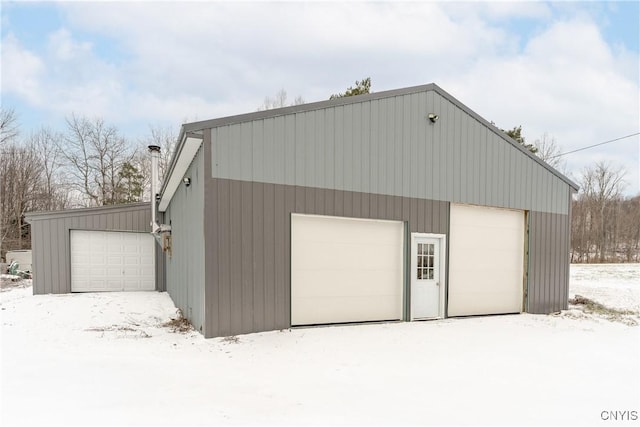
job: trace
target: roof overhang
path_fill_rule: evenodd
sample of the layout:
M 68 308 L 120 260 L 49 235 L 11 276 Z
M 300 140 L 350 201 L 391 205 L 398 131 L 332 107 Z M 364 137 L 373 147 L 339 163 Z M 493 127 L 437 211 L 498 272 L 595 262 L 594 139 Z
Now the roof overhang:
M 160 192 L 160 200 L 158 206 L 159 212 L 165 212 L 171 200 L 201 145 L 203 140 L 203 132 L 192 132 L 186 131 L 184 126 L 183 126 L 175 153 L 169 166 L 169 169 Z

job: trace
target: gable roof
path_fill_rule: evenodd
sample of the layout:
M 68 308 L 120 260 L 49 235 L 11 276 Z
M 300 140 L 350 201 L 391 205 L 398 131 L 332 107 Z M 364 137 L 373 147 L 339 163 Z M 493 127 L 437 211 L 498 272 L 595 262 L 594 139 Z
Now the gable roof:
M 513 146 L 571 187 L 575 192 L 579 189 L 578 185 L 554 168 L 549 165 L 527 149 L 504 133 L 494 125 L 483 118 L 436 84 L 430 84 L 422 85 L 329 100 L 249 113 L 183 124 L 178 139 L 178 144 L 168 168 L 168 173 L 161 187 L 160 211 L 164 210 L 171 199 L 181 179 L 196 153 L 202 140 L 204 130 L 229 125 L 327 108 L 410 94 L 431 91 L 435 92 L 484 125 L 492 132 Z

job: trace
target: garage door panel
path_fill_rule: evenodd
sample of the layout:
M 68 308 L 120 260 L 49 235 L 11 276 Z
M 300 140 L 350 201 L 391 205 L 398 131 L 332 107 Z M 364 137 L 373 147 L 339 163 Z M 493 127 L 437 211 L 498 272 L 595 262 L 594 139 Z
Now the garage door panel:
M 478 243 L 481 242 L 483 247 L 499 249 L 504 248 L 516 249 L 513 234 L 522 232 L 522 225 L 518 228 L 497 228 L 485 229 L 483 223 L 478 223 L 475 228 L 471 227 L 457 227 L 455 232 L 457 236 L 456 240 L 459 246 L 463 248 L 478 250 Z M 477 229 L 480 225 L 484 228 Z
M 466 270 L 497 271 L 495 259 L 502 259 L 502 266 L 507 269 L 520 270 L 522 269 L 521 265 L 523 261 L 523 250 L 519 248 L 505 251 L 500 248 L 496 249 L 491 247 L 487 247 L 482 249 L 457 248 L 455 255 L 461 260 L 466 261 L 461 265 L 455 267 L 460 270 Z
M 365 245 L 379 242 L 380 238 L 386 236 L 389 229 L 393 229 L 395 222 L 372 221 L 365 223 L 365 220 L 331 217 L 337 219 L 329 226 L 324 226 L 328 217 L 306 215 L 303 220 L 298 220 L 301 226 L 296 229 L 296 235 L 292 237 L 292 242 L 313 240 L 313 241 L 339 244 L 344 243 L 349 244 L 353 244 L 352 236 L 356 231 L 358 234 L 358 242 Z M 315 227 L 323 227 L 323 233 L 319 235 L 316 231 Z M 302 218 L 302 215 L 295 215 L 296 218 Z M 353 230 L 355 225 L 358 230 Z
M 524 251 L 524 211 L 462 205 L 451 205 L 450 235 L 449 294 L 448 315 L 453 316 L 520 312 L 522 308 Z
M 339 323 L 371 321 L 390 320 L 395 320 L 398 318 L 393 315 L 389 315 L 395 312 L 397 304 L 384 296 L 373 297 L 367 296 L 351 296 L 349 297 L 342 297 L 305 298 L 299 299 L 294 307 L 292 307 L 292 319 L 299 318 L 303 318 L 306 325 L 316 324 Z M 324 310 L 318 310 L 319 306 L 329 306 L 333 307 L 332 314 L 335 318 L 339 318 L 340 322 L 328 322 Z
M 96 281 L 95 284 L 95 288 L 100 290 L 107 289 L 116 289 L 122 287 L 122 280 L 107 280 L 105 281 Z
M 475 313 L 455 314 L 458 315 L 491 314 L 499 314 L 514 313 L 513 307 L 522 303 L 518 297 L 505 298 L 502 292 L 485 292 L 471 292 L 459 295 L 455 295 L 456 301 L 456 306 L 450 308 L 450 310 L 463 310 L 467 307 L 472 307 L 480 313 Z M 451 298 L 454 296 L 450 294 L 449 297 Z
M 512 280 L 516 271 L 511 270 L 509 271 L 503 271 L 496 273 L 491 277 L 482 277 L 475 272 L 469 271 L 464 271 L 456 275 L 456 281 L 462 280 L 468 283 L 473 283 L 473 286 L 465 287 L 461 287 L 451 286 L 449 292 L 450 298 L 453 302 L 458 295 L 463 295 L 467 293 L 480 292 L 488 295 L 493 293 L 505 292 L 505 298 L 509 298 L 506 294 L 520 294 L 514 291 L 514 286 Z
M 139 265 L 141 261 L 140 257 L 136 255 L 125 255 L 127 256 L 123 257 L 123 261 L 124 265 Z
M 81 230 L 72 230 L 70 236 L 71 258 L 71 288 L 73 292 L 112 291 L 149 290 L 155 290 L 155 277 L 154 240 L 150 234 L 144 233 L 113 232 Z
M 304 215 L 292 215 L 292 269 L 291 273 L 292 293 L 292 325 L 400 319 L 402 315 L 402 261 L 403 224 L 398 222 Z
M 490 265 L 485 265 L 472 268 L 456 269 L 456 278 L 464 279 L 465 282 L 478 284 L 488 282 L 503 283 L 507 282 L 507 285 L 510 286 L 508 279 L 514 278 L 514 273 L 519 273 L 521 269 L 510 267 L 506 267 L 498 269 L 492 269 Z M 473 289 L 472 285 L 460 288 L 463 289 Z
M 91 270 L 91 274 L 95 276 L 114 277 L 120 277 L 122 274 L 122 268 L 118 265 L 114 265 L 116 266 L 110 266 L 103 269 L 93 269 Z
M 325 269 L 342 270 L 351 270 L 365 266 L 370 269 L 374 268 L 377 270 L 385 270 L 397 266 L 397 259 L 388 256 L 389 253 L 397 250 L 397 246 L 377 245 L 379 246 L 367 245 L 356 245 L 321 243 L 313 243 L 313 250 L 306 250 L 296 254 L 296 260 L 297 268 L 304 270 L 321 270 Z
M 390 291 L 389 283 L 396 282 L 401 273 L 400 271 L 388 272 L 358 272 L 334 270 L 332 271 L 321 271 L 311 272 L 303 278 L 298 276 L 292 278 L 292 280 L 298 283 L 304 281 L 305 285 L 296 288 L 296 296 L 302 298 L 325 297 L 331 296 L 340 297 L 344 297 L 355 296 L 365 294 L 373 296 L 389 296 L 393 298 L 397 301 L 401 298 L 401 294 L 397 288 Z M 343 279 L 339 281 L 334 280 L 338 275 Z M 366 287 L 359 285 L 361 283 L 367 283 Z

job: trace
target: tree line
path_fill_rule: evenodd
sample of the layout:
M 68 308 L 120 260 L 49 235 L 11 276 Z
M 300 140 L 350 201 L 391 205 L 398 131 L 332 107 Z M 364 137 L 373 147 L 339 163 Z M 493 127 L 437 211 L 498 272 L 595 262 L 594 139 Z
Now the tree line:
M 0 113 L 0 252 L 2 256 L 9 250 L 30 248 L 30 226 L 23 221 L 26 212 L 57 210 L 80 207 L 92 207 L 145 201 L 149 201 L 150 162 L 146 147 L 153 144 L 162 147 L 159 170 L 161 178 L 168 165 L 178 133 L 172 128 L 151 126 L 147 135 L 135 141 L 127 138 L 114 126 L 107 123 L 101 118 L 94 118 L 73 114 L 66 118 L 64 128 L 59 130 L 42 127 L 25 135 L 20 130 L 18 120 L 14 110 L 1 108 Z
M 624 196 L 622 192 L 624 188 L 624 170 L 613 166 L 605 162 L 598 162 L 584 169 L 579 181 L 580 189 L 572 204 L 571 261 L 576 263 L 607 262 L 640 262 L 640 195 L 632 196 Z

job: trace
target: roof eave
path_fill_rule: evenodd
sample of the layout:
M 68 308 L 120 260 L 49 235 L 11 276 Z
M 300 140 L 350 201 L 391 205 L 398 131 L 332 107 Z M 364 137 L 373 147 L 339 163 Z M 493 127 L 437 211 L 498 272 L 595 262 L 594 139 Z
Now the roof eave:
M 183 124 L 179 135 L 178 144 L 175 150 L 163 181 L 161 189 L 159 193 L 160 197 L 158 204 L 158 210 L 163 213 L 167 208 L 181 181 L 181 178 L 186 172 L 202 143 L 203 137 L 203 130 L 195 131 L 190 131 L 187 124 Z

